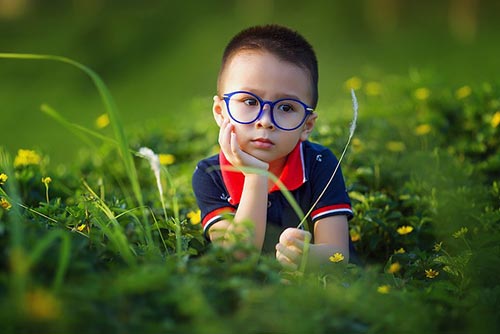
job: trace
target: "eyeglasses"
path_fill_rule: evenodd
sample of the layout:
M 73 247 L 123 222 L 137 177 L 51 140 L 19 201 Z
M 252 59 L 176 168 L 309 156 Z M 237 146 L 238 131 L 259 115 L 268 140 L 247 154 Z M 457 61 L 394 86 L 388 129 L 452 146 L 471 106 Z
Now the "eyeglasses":
M 236 122 L 242 124 L 250 124 L 255 122 L 262 116 L 264 107 L 267 103 L 270 107 L 271 113 L 271 123 L 281 130 L 290 131 L 297 129 L 304 123 L 306 118 L 315 110 L 301 101 L 296 99 L 288 98 L 279 99 L 274 101 L 267 101 L 262 99 L 258 96 L 250 92 L 244 91 L 236 91 L 225 95 L 224 93 L 223 98 L 226 104 L 230 117 Z

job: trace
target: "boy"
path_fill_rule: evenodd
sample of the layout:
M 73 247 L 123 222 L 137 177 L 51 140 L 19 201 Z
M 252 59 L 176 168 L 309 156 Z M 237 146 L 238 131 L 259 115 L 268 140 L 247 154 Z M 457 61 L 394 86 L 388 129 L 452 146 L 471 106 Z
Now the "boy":
M 277 260 L 287 269 L 296 270 L 300 265 L 305 243 L 311 241 L 307 258 L 308 267 L 316 267 L 328 262 L 331 255 L 341 253 L 347 263 L 349 256 L 348 218 L 352 217 L 352 211 L 340 169 L 310 216 L 311 233 L 298 228 L 299 219 L 279 189 L 267 175 L 265 171 L 276 175 L 291 193 L 304 212 L 308 212 L 327 183 L 337 163 L 337 159 L 327 148 L 311 143 L 307 139 L 314 127 L 317 115 L 314 111 L 318 98 L 318 72 L 316 56 L 310 44 L 299 34 L 285 27 L 274 25 L 251 27 L 239 33 L 230 41 L 225 50 L 218 79 L 218 92 L 213 101 L 213 115 L 220 129 L 219 136 L 220 154 L 200 161 L 193 175 L 193 187 L 202 217 L 202 225 L 208 240 L 230 246 L 234 239 L 226 238 L 232 234 L 244 236 L 244 241 L 253 244 L 258 250 L 275 251 Z M 245 234 L 246 222 L 251 222 L 251 233 Z M 228 214 L 234 216 L 228 220 Z

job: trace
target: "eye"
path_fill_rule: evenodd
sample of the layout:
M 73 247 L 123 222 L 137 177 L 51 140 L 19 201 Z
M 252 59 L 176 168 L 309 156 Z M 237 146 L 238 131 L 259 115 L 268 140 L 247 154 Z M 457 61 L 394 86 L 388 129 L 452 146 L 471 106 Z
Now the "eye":
M 242 100 L 242 101 L 245 105 L 250 106 L 256 106 L 258 105 L 258 101 L 254 98 L 249 97 Z
M 294 106 L 291 104 L 285 103 L 281 103 L 283 104 L 278 105 L 278 110 L 286 113 L 290 113 L 295 111 Z

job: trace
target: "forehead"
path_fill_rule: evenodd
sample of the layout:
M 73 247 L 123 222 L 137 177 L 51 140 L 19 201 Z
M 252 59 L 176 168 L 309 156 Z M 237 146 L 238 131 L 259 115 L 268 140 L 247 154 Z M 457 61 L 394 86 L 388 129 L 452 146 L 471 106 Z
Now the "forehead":
M 293 96 L 309 102 L 312 96 L 312 85 L 311 77 L 308 71 L 299 65 L 281 59 L 269 52 L 258 50 L 241 50 L 231 56 L 226 63 L 221 75 L 219 86 L 221 93 L 225 93 L 238 90 L 248 90 L 260 95 L 263 98 L 278 98 L 286 96 Z

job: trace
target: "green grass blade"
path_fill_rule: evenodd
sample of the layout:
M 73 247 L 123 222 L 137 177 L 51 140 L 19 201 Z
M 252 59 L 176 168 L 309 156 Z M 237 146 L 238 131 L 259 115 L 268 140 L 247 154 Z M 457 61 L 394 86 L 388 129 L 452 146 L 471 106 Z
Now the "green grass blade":
M 121 119 L 114 101 L 107 87 L 98 75 L 94 71 L 80 63 L 65 57 L 51 55 L 31 54 L 5 53 L 0 53 L 0 58 L 9 59 L 42 60 L 57 61 L 71 65 L 79 69 L 88 75 L 91 79 L 96 87 L 103 102 L 110 119 L 118 145 L 118 148 L 124 164 L 126 172 L 131 183 L 135 197 L 140 206 L 143 206 L 143 198 L 137 177 L 137 173 L 132 156 L 129 152 L 129 147 L 128 142 Z
M 42 112 L 55 120 L 66 128 L 73 132 L 75 135 L 88 145 L 95 147 L 94 143 L 89 139 L 87 135 L 94 137 L 103 141 L 112 143 L 118 146 L 117 141 L 80 125 L 73 123 L 64 118 L 61 114 L 47 104 L 42 104 L 40 108 Z

